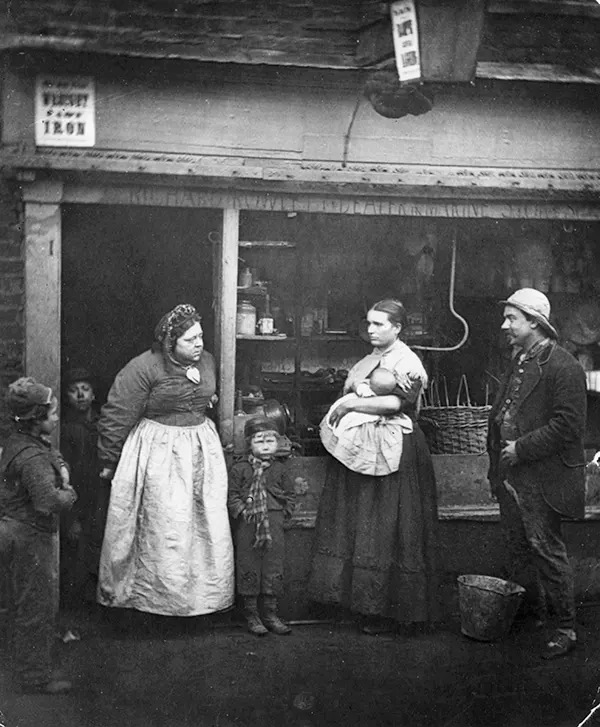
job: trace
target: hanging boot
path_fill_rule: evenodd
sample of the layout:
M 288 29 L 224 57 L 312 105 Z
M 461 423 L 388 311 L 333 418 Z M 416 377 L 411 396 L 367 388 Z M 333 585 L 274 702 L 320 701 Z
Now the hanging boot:
M 290 626 L 280 619 L 277 612 L 277 598 L 274 596 L 263 596 L 263 602 L 264 610 L 263 621 L 267 629 L 278 635 L 286 635 L 291 633 L 291 629 Z
M 248 631 L 252 634 L 258 636 L 263 636 L 269 633 L 262 621 L 258 613 L 257 596 L 244 596 L 244 615 L 246 619 Z

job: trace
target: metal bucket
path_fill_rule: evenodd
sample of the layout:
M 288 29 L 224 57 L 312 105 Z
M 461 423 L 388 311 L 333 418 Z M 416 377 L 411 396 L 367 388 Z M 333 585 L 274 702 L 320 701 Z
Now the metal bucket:
M 491 641 L 499 639 L 507 635 L 512 625 L 525 591 L 523 587 L 515 583 L 490 576 L 478 575 L 462 575 L 457 578 L 461 624 L 461 632 L 468 637 L 482 641 Z

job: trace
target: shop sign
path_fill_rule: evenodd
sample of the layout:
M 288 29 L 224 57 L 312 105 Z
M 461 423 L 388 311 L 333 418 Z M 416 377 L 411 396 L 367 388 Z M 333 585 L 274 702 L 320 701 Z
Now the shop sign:
M 397 0 L 390 5 L 390 9 L 395 57 L 398 74 L 401 82 L 416 81 L 421 78 L 421 67 L 417 15 L 414 0 Z
M 291 195 L 242 191 L 210 191 L 171 187 L 138 186 L 126 187 L 111 186 L 84 189 L 79 193 L 76 187 L 68 187 L 62 200 L 67 203 L 86 203 L 92 200 L 98 204 L 118 204 L 152 206 L 243 209 L 274 212 L 299 212 L 321 214 L 349 214 L 371 216 L 439 217 L 458 219 L 480 219 L 484 218 L 503 219 L 539 220 L 559 219 L 566 220 L 600 220 L 600 207 L 597 203 L 573 202 L 538 203 L 531 201 L 495 201 L 425 200 L 402 198 L 325 197 L 317 195 Z
M 93 77 L 81 76 L 59 76 L 52 74 L 41 74 L 36 77 L 35 100 L 35 142 L 37 146 L 84 147 L 91 147 L 95 145 L 95 86 Z

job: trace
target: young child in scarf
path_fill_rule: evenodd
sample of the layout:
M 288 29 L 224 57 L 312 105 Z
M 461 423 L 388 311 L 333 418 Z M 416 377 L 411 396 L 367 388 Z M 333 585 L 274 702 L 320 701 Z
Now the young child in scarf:
M 293 487 L 284 462 L 274 457 L 279 444 L 277 427 L 266 417 L 257 417 L 247 421 L 244 432 L 248 453 L 243 460 L 233 465 L 229 479 L 228 505 L 230 514 L 234 521 L 234 536 L 237 592 L 242 599 L 249 632 L 258 636 L 266 635 L 269 630 L 279 635 L 290 634 L 291 628 L 278 617 L 278 597 L 282 596 L 285 549 L 284 522 L 292 516 L 295 498 Z M 262 618 L 259 612 L 258 596 L 262 596 Z

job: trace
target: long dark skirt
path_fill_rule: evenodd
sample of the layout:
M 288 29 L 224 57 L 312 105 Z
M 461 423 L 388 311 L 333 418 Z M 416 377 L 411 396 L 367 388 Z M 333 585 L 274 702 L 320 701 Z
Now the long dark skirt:
M 308 596 L 314 601 L 327 604 L 338 604 L 359 614 L 388 617 L 404 623 L 435 621 L 437 590 L 435 564 L 437 509 L 435 477 L 431 457 L 421 430 L 415 424 L 415 432 L 403 437 L 403 452 L 399 471 L 383 477 L 372 477 L 354 473 L 333 458 L 330 460 L 317 518 L 314 550 Z

